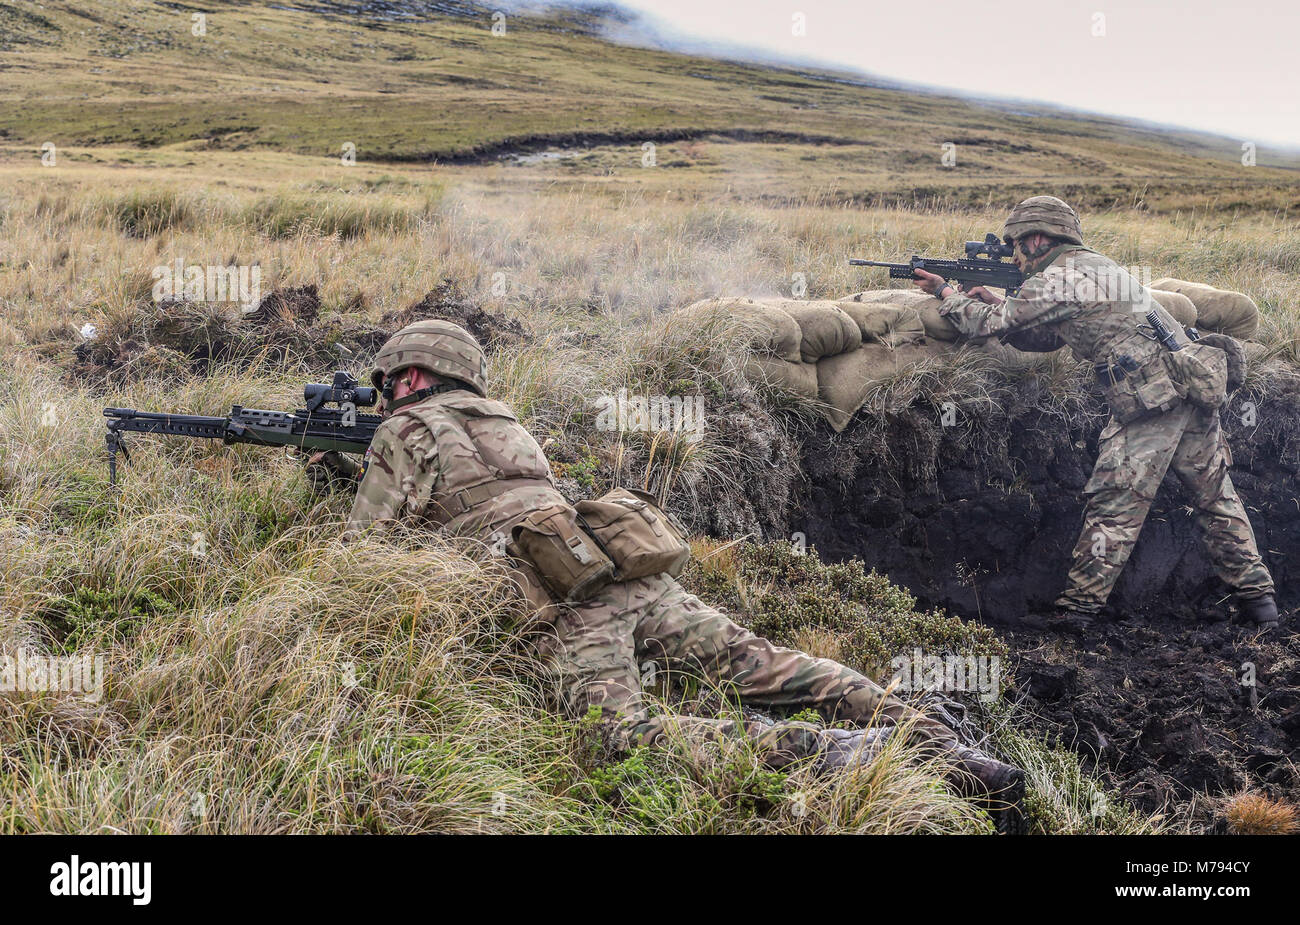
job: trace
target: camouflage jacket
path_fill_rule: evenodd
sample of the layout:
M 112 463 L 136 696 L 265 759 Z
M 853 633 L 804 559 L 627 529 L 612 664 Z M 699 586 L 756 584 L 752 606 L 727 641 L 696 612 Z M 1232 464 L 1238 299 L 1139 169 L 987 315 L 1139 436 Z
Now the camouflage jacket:
M 462 389 L 441 393 L 399 409 L 380 425 L 367 452 L 367 464 L 344 536 L 401 522 L 477 538 L 500 546 L 512 527 L 535 509 L 568 502 L 554 487 L 549 464 L 539 446 L 506 405 Z
M 1142 364 L 1161 350 L 1157 343 L 1138 332 L 1145 313 L 1155 308 L 1168 328 L 1181 334 L 1181 328 L 1152 298 L 1149 291 L 1114 261 L 1085 247 L 1063 243 L 1030 267 L 1019 294 L 996 306 L 956 293 L 944 299 L 938 311 L 969 337 L 998 336 L 1021 350 L 1050 351 L 1068 345 L 1078 357 L 1095 363 L 1111 363 L 1124 354 Z

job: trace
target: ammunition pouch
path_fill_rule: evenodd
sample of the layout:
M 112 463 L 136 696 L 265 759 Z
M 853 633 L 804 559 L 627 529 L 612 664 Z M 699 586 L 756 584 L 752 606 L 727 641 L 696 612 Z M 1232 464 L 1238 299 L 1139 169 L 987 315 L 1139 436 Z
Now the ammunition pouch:
M 586 600 L 612 581 L 615 573 L 614 563 L 592 536 L 581 528 L 576 510 L 568 504 L 555 504 L 535 511 L 513 527 L 505 550 L 510 554 L 531 564 L 547 589 L 559 600 L 569 602 Z
M 650 494 L 620 487 L 595 500 L 578 501 L 576 505 L 554 504 L 534 512 L 513 527 L 505 551 L 531 565 L 549 592 L 563 602 L 588 600 L 608 584 L 665 573 L 677 577 L 691 556 L 685 528 L 671 515 L 659 508 Z
M 1175 407 L 1186 393 L 1175 384 L 1165 360 L 1168 351 L 1159 351 L 1140 361 L 1126 355 L 1117 356 L 1113 362 L 1096 364 L 1095 371 L 1113 416 L 1121 425 L 1150 414 L 1168 411 Z
M 578 502 L 575 507 L 582 523 L 612 562 L 616 570 L 615 581 L 627 581 L 662 573 L 677 577 L 690 557 L 691 551 L 684 527 L 672 516 L 657 506 L 652 495 L 632 489 L 617 488 L 598 499 Z
M 1227 368 L 1226 390 L 1229 395 L 1245 384 L 1248 367 L 1248 358 L 1243 344 L 1236 338 L 1226 334 L 1214 332 L 1205 334 L 1188 329 L 1196 334 L 1191 340 L 1224 351 Z
M 1207 410 L 1218 410 L 1227 402 L 1228 390 L 1228 356 L 1224 350 L 1203 341 L 1194 341 L 1178 350 L 1166 352 L 1165 358 L 1173 377 L 1189 402 Z

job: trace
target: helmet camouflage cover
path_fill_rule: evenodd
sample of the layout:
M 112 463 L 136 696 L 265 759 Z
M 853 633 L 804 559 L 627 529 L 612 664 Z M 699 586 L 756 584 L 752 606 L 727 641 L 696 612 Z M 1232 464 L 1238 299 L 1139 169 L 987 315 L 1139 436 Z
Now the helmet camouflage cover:
M 1052 196 L 1035 196 L 1020 202 L 1010 213 L 1004 226 L 1004 242 L 1009 243 L 1027 234 L 1038 232 L 1068 241 L 1074 244 L 1082 245 L 1081 223 L 1077 212 L 1064 201 Z
M 381 388 L 385 379 L 411 367 L 425 368 L 441 376 L 462 381 L 481 396 L 487 397 L 487 370 L 485 354 L 477 340 L 465 329 L 451 322 L 439 320 L 423 320 L 404 327 L 386 341 L 375 357 L 371 380 L 376 388 Z

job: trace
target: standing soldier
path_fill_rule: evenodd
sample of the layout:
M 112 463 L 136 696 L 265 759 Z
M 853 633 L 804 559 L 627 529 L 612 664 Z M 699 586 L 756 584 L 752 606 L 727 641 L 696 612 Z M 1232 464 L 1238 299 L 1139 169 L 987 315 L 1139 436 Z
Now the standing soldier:
M 1080 217 L 1068 204 L 1051 196 L 1037 196 L 1017 204 L 1006 221 L 1003 240 L 1014 246 L 1014 259 L 1026 278 L 1017 296 L 1004 300 L 977 286 L 963 296 L 940 277 L 918 269 L 916 285 L 943 300 L 940 310 L 963 334 L 974 337 L 997 335 L 1023 350 L 1051 351 L 1068 344 L 1078 357 L 1093 363 L 1113 415 L 1100 436 L 1100 454 L 1085 492 L 1088 496 L 1082 533 L 1074 550 L 1067 587 L 1056 602 L 1055 624 L 1073 631 L 1086 629 L 1101 611 L 1130 554 L 1165 473 L 1171 466 L 1188 489 L 1209 555 L 1220 577 L 1235 590 L 1242 614 L 1265 630 L 1279 624 L 1273 581 L 1260 556 L 1249 519 L 1228 474 L 1231 457 L 1214 402 L 1194 401 L 1186 370 L 1140 321 L 1153 309 L 1181 346 L 1192 343 L 1180 327 L 1122 267 L 1082 245 Z
M 1003 831 L 1015 831 L 1022 823 L 1023 772 L 961 744 L 949 727 L 906 706 L 866 677 L 838 663 L 770 644 L 685 591 L 667 571 L 635 578 L 601 577 L 593 567 L 608 552 L 619 565 L 613 544 L 602 544 L 586 522 L 575 529 L 574 507 L 555 489 L 544 453 L 506 405 L 487 397 L 486 359 L 477 341 L 461 327 L 444 321 L 420 321 L 399 331 L 377 353 L 372 379 L 383 395 L 383 422 L 374 435 L 345 537 L 403 522 L 453 535 L 474 537 L 511 553 L 511 574 L 537 614 L 536 650 L 547 666 L 568 714 L 579 719 L 595 707 L 618 747 L 659 743 L 672 731 L 701 737 L 748 736 L 771 767 L 811 758 L 825 771 L 871 761 L 897 725 L 904 723 L 931 754 L 943 754 L 952 765 L 950 780 L 964 795 L 985 801 Z M 643 701 L 639 663 L 647 661 L 725 686 L 745 702 L 786 713 L 814 707 L 828 722 L 883 723 L 883 727 L 842 731 L 795 721 L 770 723 L 677 715 L 653 715 Z M 315 482 L 355 475 L 354 465 L 335 454 L 317 454 L 309 471 Z M 533 539 L 559 538 L 556 546 L 534 546 L 530 563 L 518 554 L 524 533 Z M 649 513 L 649 524 L 671 521 L 659 510 L 633 498 L 630 509 Z M 576 589 L 561 597 L 556 587 Z

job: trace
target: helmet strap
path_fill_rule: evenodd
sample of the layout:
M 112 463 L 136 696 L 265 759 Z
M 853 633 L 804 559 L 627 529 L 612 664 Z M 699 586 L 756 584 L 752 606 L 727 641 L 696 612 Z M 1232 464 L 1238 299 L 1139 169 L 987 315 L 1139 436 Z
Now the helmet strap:
M 391 413 L 401 408 L 441 393 L 458 390 L 462 387 L 458 384 L 442 383 L 416 391 L 397 399 L 390 398 L 391 391 L 386 380 L 385 410 Z

